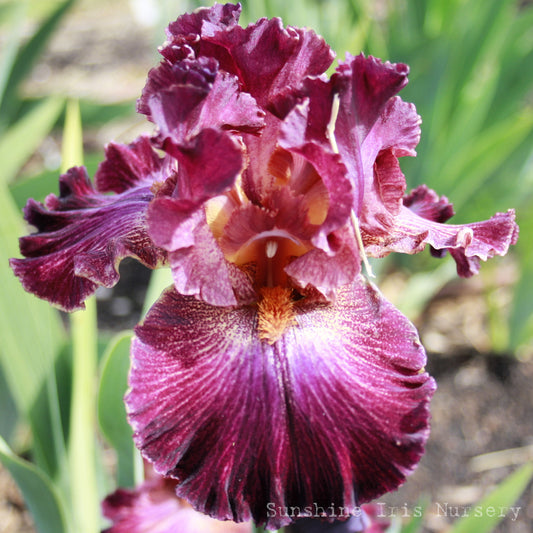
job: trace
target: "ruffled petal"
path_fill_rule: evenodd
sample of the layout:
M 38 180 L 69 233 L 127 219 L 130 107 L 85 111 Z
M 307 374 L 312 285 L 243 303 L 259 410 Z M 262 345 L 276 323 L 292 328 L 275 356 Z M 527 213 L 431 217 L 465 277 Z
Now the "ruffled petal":
M 397 487 L 418 464 L 428 435 L 428 402 L 435 388 L 433 380 L 423 370 L 425 355 L 412 325 L 370 285 L 361 279 L 340 291 L 335 304 L 306 304 L 304 299 L 295 305 L 294 320 L 274 344 L 259 340 L 257 307 L 217 308 L 168 289 L 151 310 L 132 345 L 132 366 L 126 402 L 136 444 L 158 472 L 177 478 L 177 494 L 190 502 L 194 508 L 217 518 L 239 521 L 251 519 L 275 529 L 292 521 L 280 511 L 287 506 L 339 506 L 352 513 L 358 505 Z
M 425 185 L 420 185 L 403 198 L 403 205 L 408 208 L 414 213 L 423 218 L 439 223 L 443 223 L 450 219 L 455 214 L 453 206 L 445 196 L 439 197 L 436 192 L 430 189 Z
M 370 56 L 366 57 L 362 54 L 354 57 L 347 53 L 346 61 L 341 62 L 333 79 L 335 84 L 340 90 L 340 109 L 337 123 L 338 133 L 337 141 L 341 143 L 345 135 L 354 136 L 360 146 L 379 118 L 388 101 L 395 95 L 407 84 L 408 66 L 402 63 L 392 64 Z
M 173 187 L 161 188 L 158 195 L 149 207 L 148 222 L 150 233 L 155 243 L 170 251 L 191 245 L 193 240 L 190 234 L 197 225 L 188 222 L 188 218 L 193 215 L 204 202 L 213 197 L 219 195 L 231 187 L 242 170 L 243 162 L 242 148 L 228 133 L 212 129 L 205 129 L 192 140 L 187 147 L 179 150 L 179 169 L 174 178 Z
M 116 195 L 104 195 L 95 191 L 83 167 L 74 167 L 60 178 L 60 196 L 49 195 L 44 205 L 30 199 L 25 209 L 25 219 L 37 228 L 38 232 L 20 239 L 20 250 L 25 259 L 11 259 L 10 264 L 26 290 L 48 301 L 63 310 L 70 311 L 84 307 L 83 301 L 95 291 L 98 286 L 112 287 L 119 280 L 118 263 L 127 256 L 134 257 L 150 268 L 158 267 L 166 258 L 166 253 L 155 245 L 147 234 L 145 218 L 147 206 L 153 196 L 149 187 L 137 187 Z
M 255 294 L 250 281 L 247 276 L 233 265 L 228 263 L 214 238 L 202 212 L 198 212 L 197 216 L 200 220 L 192 233 L 193 243 L 190 247 L 184 247 L 169 253 L 169 260 L 176 289 L 183 295 L 192 295 L 212 305 L 221 306 L 230 306 L 239 303 L 247 303 Z
M 94 178 L 96 189 L 101 192 L 111 192 L 120 193 L 135 187 L 145 186 L 149 187 L 155 183 L 163 182 L 172 172 L 176 163 L 168 158 L 161 159 L 152 146 L 150 139 L 146 136 L 142 136 L 128 145 L 110 143 L 105 150 L 105 159 L 99 166 Z
M 364 226 L 362 226 L 365 249 L 368 254 L 375 257 L 382 257 L 391 252 L 417 253 L 424 249 L 427 244 L 431 245 L 433 255 L 441 257 L 448 251 L 456 261 L 458 274 L 462 277 L 469 277 L 478 273 L 480 261 L 484 261 L 497 255 L 503 256 L 507 253 L 509 246 L 517 243 L 518 233 L 514 210 L 509 210 L 505 213 L 497 213 L 487 221 L 456 225 L 437 222 L 447 220 L 454 212 L 446 197 L 439 198 L 434 191 L 422 185 L 405 198 L 406 206 L 402 206 L 400 212 L 386 232 L 379 234 L 375 232 L 367 233 Z
M 334 249 L 334 253 L 328 254 L 320 249 L 313 249 L 290 263 L 285 269 L 295 286 L 304 290 L 312 287 L 319 291 L 326 299 L 333 300 L 337 289 L 342 286 L 353 282 L 360 270 L 360 262 L 359 252 L 350 229 L 344 229 L 331 234 L 328 242 Z
M 203 57 L 196 60 L 185 59 L 172 64 L 165 61 L 150 71 L 147 83 L 138 104 L 138 111 L 144 114 L 158 126 L 156 142 L 168 152 L 168 145 L 175 147 L 185 144 L 205 128 L 220 128 L 246 132 L 256 132 L 264 126 L 264 113 L 249 94 L 240 91 L 237 77 L 219 70 L 216 59 Z
M 324 40 L 313 31 L 290 27 L 284 28 L 281 19 L 275 18 L 270 20 L 262 19 L 246 28 L 236 25 L 235 10 L 225 20 L 220 9 L 209 13 L 201 12 L 197 15 L 189 15 L 193 21 L 185 26 L 184 21 L 169 26 L 169 41 L 161 52 L 167 58 L 176 58 L 176 48 L 182 47 L 186 44 L 194 51 L 197 57 L 214 57 L 219 63 L 222 69 L 237 76 L 244 90 L 252 95 L 265 110 L 274 105 L 277 99 L 292 89 L 297 88 L 305 77 L 323 74 L 332 62 L 334 55 Z
M 334 154 L 315 141 L 307 139 L 306 128 L 310 121 L 310 112 L 309 102 L 306 101 L 294 109 L 285 120 L 281 129 L 280 146 L 303 157 L 314 168 L 321 179 L 328 194 L 328 206 L 326 218 L 321 222 L 319 230 L 313 239 L 313 244 L 318 248 L 331 254 L 331 248 L 328 241 L 329 234 L 345 225 L 349 221 L 353 199 L 353 190 L 352 183 L 347 174 L 347 169 L 338 155 Z
M 208 128 L 203 130 L 190 143 L 188 149 L 180 148 L 178 173 L 174 176 L 175 182 L 174 188 L 163 187 L 148 209 L 147 220 L 150 236 L 156 244 L 169 252 L 169 260 L 177 290 L 183 294 L 197 296 L 214 305 L 235 305 L 237 301 L 231 284 L 236 281 L 241 295 L 249 292 L 246 275 L 233 272 L 219 248 L 206 222 L 203 204 L 212 197 L 219 195 L 231 187 L 241 171 L 243 163 L 242 148 L 228 132 Z
M 252 530 L 250 524 L 240 524 L 218 521 L 194 511 L 186 502 L 177 498 L 174 490 L 175 482 L 158 476 L 144 483 L 134 490 L 120 489 L 109 495 L 102 503 L 103 515 L 112 521 L 113 525 L 102 533 L 200 533 L 204 532 L 223 533 L 248 533 Z
M 206 43 L 200 38 L 204 30 L 210 34 L 225 30 L 237 25 L 241 12 L 241 5 L 228 3 L 226 4 L 216 4 L 210 8 L 205 7 L 197 9 L 194 12 L 181 15 L 177 20 L 169 25 L 166 31 L 167 37 L 167 41 L 161 51 L 161 54 L 170 61 L 174 61 L 176 57 L 183 57 L 183 47 L 189 48 L 194 46 L 199 55 L 214 56 L 223 54 L 223 50 L 218 50 L 218 54 L 209 49 L 213 47 L 208 43 Z
M 195 39 L 201 32 L 203 27 L 210 28 L 212 33 L 212 28 L 219 30 L 223 30 L 237 25 L 241 11 L 241 4 L 236 4 L 227 3 L 225 4 L 216 4 L 210 8 L 204 7 L 200 8 L 191 13 L 186 13 L 182 15 L 174 22 L 169 25 L 167 32 L 169 39 L 181 35 L 193 35 Z
M 354 203 L 355 213 L 359 216 L 362 210 L 372 200 L 368 197 L 374 182 L 374 164 L 379 152 L 384 149 L 395 147 L 394 156 L 413 155 L 414 146 L 418 143 L 420 119 L 412 105 L 403 103 L 400 99 L 393 99 L 394 95 L 407 84 L 408 67 L 403 64 L 384 63 L 370 55 L 367 59 L 361 54 L 355 58 L 347 54 L 346 62 L 341 63 L 331 80 L 339 95 L 339 112 L 335 127 L 335 137 L 343 162 L 347 167 L 354 184 Z M 398 206 L 401 202 L 402 193 L 397 198 Z M 376 203 L 373 207 L 384 209 Z

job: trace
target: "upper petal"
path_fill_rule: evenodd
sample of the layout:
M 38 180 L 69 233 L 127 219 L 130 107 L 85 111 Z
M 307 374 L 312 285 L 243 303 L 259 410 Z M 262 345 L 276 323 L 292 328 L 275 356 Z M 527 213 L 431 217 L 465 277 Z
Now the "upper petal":
M 99 166 L 94 178 L 96 189 L 101 192 L 112 192 L 121 193 L 134 187 L 145 186 L 149 187 L 154 183 L 164 181 L 170 174 L 174 163 L 169 158 L 161 159 L 153 148 L 150 139 L 143 135 L 128 145 L 110 143 L 105 150 L 105 160 Z
M 402 63 L 394 64 L 387 62 L 383 63 L 380 59 L 371 56 L 366 57 L 362 54 L 354 57 L 347 53 L 346 61 L 341 62 L 333 79 L 334 84 L 339 88 L 340 101 L 339 122 L 339 130 L 346 133 L 351 131 L 361 145 L 380 116 L 387 102 L 407 84 L 408 66 Z
M 333 53 L 324 40 L 311 30 L 290 27 L 284 28 L 281 19 L 261 19 L 245 28 L 235 25 L 233 17 L 229 24 L 223 23 L 219 12 L 212 11 L 208 16 L 204 12 L 201 22 L 198 15 L 194 17 L 194 24 L 174 24 L 169 27 L 170 40 L 161 52 L 167 58 L 175 57 L 175 47 L 186 43 L 194 51 L 197 57 L 215 57 L 222 69 L 237 76 L 244 90 L 252 95 L 265 110 L 274 105 L 277 99 L 293 88 L 297 88 L 305 77 L 322 74 L 329 66 L 333 60 Z
M 150 312 L 133 343 L 130 388 L 126 401 L 136 444 L 159 472 L 176 477 L 178 495 L 187 499 L 195 508 L 216 518 L 264 522 L 272 529 L 291 522 L 280 510 L 287 506 L 341 506 L 351 512 L 360 504 L 397 487 L 418 462 L 428 435 L 428 402 L 435 384 L 423 370 L 425 355 L 412 325 L 373 288 L 360 280 L 340 291 L 336 304 L 297 304 L 294 321 L 274 344 L 259 339 L 256 307 L 218 308 L 168 290 Z
M 144 114 L 159 127 L 156 138 L 159 145 L 164 147 L 170 143 L 176 146 L 184 145 L 204 128 L 219 128 L 250 132 L 256 132 L 264 126 L 264 113 L 250 95 L 241 91 L 236 76 L 219 70 L 217 61 L 212 58 L 201 57 L 197 59 L 185 59 L 172 63 L 165 61 L 150 71 L 147 83 L 138 102 L 138 111 Z
M 395 156 L 411 154 L 419 138 L 419 118 L 412 105 L 405 104 L 399 99 L 393 99 L 394 95 L 407 84 L 408 67 L 403 64 L 384 63 L 370 55 L 367 59 L 361 54 L 355 58 L 347 54 L 346 62 L 341 63 L 332 79 L 332 83 L 339 95 L 339 111 L 335 126 L 335 138 L 344 163 L 348 168 L 354 184 L 354 206 L 357 216 L 368 200 L 367 195 L 372 185 L 374 163 L 380 150 L 394 146 L 398 148 Z M 396 200 L 401 203 L 402 193 Z
M 110 288 L 119 280 L 118 265 L 123 258 L 131 255 L 149 267 L 154 268 L 165 260 L 167 254 L 152 242 L 147 233 L 145 218 L 146 209 L 153 196 L 148 186 L 135 187 L 117 195 L 103 195 L 95 191 L 83 167 L 74 167 L 60 178 L 60 196 L 51 195 L 47 197 L 45 205 L 30 199 L 25 207 L 25 219 L 37 228 L 37 232 L 20 239 L 20 249 L 25 259 L 11 259 L 10 264 L 26 290 L 67 311 L 84 308 L 83 301 L 95 291 L 99 284 Z

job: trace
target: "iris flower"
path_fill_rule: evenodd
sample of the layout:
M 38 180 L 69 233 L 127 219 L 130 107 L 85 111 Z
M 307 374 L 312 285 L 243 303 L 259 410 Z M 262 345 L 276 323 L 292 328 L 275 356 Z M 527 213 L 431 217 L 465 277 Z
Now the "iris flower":
M 480 260 L 505 253 L 518 236 L 512 209 L 483 222 L 463 225 L 443 224 L 454 212 L 448 200 L 423 186 L 409 193 L 397 158 L 415 155 L 421 121 L 414 107 L 396 95 L 407 84 L 408 66 L 347 54 L 329 78 L 325 74 L 335 56 L 325 41 L 311 30 L 283 26 L 281 19 L 262 19 L 245 28 L 238 25 L 240 6 L 227 3 L 185 14 L 169 25 L 160 64 L 151 70 L 137 109 L 156 125 L 153 136 L 143 136 L 128 145 L 111 143 L 92 183 L 82 167 L 73 168 L 60 178 L 60 194 L 48 196 L 43 204 L 30 200 L 25 209 L 26 220 L 38 230 L 19 241 L 23 258 L 10 261 L 25 289 L 65 310 L 79 309 L 98 286 L 112 287 L 118 280 L 118 262 L 129 255 L 151 268 L 170 266 L 174 283 L 161 296 L 138 327 L 131 348 L 130 387 L 125 399 L 136 445 L 159 474 L 176 479 L 176 494 L 200 511 L 218 519 L 254 521 L 275 529 L 290 522 L 286 508 L 314 506 L 354 512 L 358 506 L 398 487 L 419 463 L 429 431 L 429 402 L 436 384 L 424 369 L 426 355 L 412 324 L 382 296 L 360 269 L 367 257 L 382 257 L 392 252 L 417 253 L 429 244 L 434 255 L 452 254 L 461 277 L 477 273 Z
M 221 522 L 197 512 L 185 501 L 178 498 L 175 493 L 176 480 L 159 476 L 149 467 L 145 469 L 146 480 L 134 490 L 120 488 L 105 498 L 102 504 L 103 513 L 113 524 L 102 533 L 242 533 L 251 533 L 252 528 L 250 523 Z

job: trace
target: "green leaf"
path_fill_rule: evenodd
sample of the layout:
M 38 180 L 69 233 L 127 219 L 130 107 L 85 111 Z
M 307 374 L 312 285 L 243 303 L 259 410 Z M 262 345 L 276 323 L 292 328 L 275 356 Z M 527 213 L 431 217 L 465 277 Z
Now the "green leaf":
M 99 500 L 96 476 L 96 443 L 95 434 L 96 422 L 95 418 L 96 410 L 94 393 L 97 359 L 97 341 L 96 300 L 92 297 L 85 302 L 86 309 L 71 313 L 70 320 L 73 347 L 72 398 L 70 422 L 69 455 L 70 481 L 72 505 L 76 528 L 79 533 L 94 533 L 98 532 L 99 516 Z
M 54 369 L 55 363 L 65 341 L 64 330 L 57 312 L 46 303 L 25 292 L 20 283 L 9 267 L 8 258 L 18 255 L 17 237 L 26 232 L 21 218 L 5 185 L 0 183 L 0 263 L 0 274 L 2 281 L 2 289 L 0 293 L 0 337 L 2 341 L 0 348 L 0 364 L 19 413 L 30 416 L 42 399 L 42 391 L 46 389 L 49 378 Z M 53 471 L 53 460 L 50 452 L 41 451 Z
M 501 507 L 510 508 L 520 496 L 527 486 L 533 477 L 533 464 L 526 464 L 509 476 L 484 498 L 479 503 L 476 507 L 479 511 L 457 521 L 453 526 L 449 533 L 491 533 L 503 518 L 499 511 Z
M 70 314 L 70 319 L 72 342 L 72 400 L 70 418 L 70 434 L 68 452 L 69 457 L 71 500 L 76 529 L 81 533 L 96 533 L 99 528 L 99 497 L 98 492 L 96 450 L 94 434 L 96 427 L 96 409 L 94 393 L 98 355 L 96 301 L 93 296 L 85 302 L 85 309 Z M 81 165 L 83 156 L 81 120 L 79 116 L 79 105 L 75 102 L 70 102 L 67 109 L 63 134 L 62 167 L 63 172 L 72 165 Z
M 101 431 L 109 443 L 117 451 L 118 465 L 117 483 L 121 487 L 133 487 L 135 483 L 135 448 L 133 444 L 132 431 L 127 421 L 126 411 L 123 398 L 128 386 L 128 375 L 130 364 L 129 356 L 132 332 L 125 332 L 116 336 L 110 343 L 103 359 L 98 397 L 98 418 Z
M 80 107 L 77 100 L 69 100 L 66 107 L 66 111 L 64 131 L 63 136 L 61 160 L 62 158 L 61 171 L 65 172 L 72 166 L 83 164 L 83 135 L 80 112 Z
M 2 408 L 0 415 L 0 435 L 3 435 L 6 439 L 8 443 L 12 443 L 15 436 L 15 431 L 19 416 L 17 407 L 15 403 L 4 375 L 2 366 L 0 364 L 0 404 Z
M 68 531 L 65 516 L 65 508 L 50 479 L 38 468 L 30 463 L 19 458 L 11 451 L 5 442 L 0 436 L 0 458 L 17 483 L 32 514 L 39 533 L 64 533 Z
M 75 0 L 64 0 L 50 15 L 43 23 L 32 37 L 18 53 L 5 88 L 4 98 L 0 105 L 0 122 L 4 125 L 11 123 L 17 112 L 19 107 L 17 99 L 17 92 L 20 84 L 30 72 L 45 46 L 69 8 L 74 4 Z
M 144 302 L 142 313 L 143 317 L 157 300 L 163 291 L 169 286 L 173 284 L 172 274 L 170 268 L 158 268 L 160 269 L 153 270 L 150 277 L 150 280 Z
M 14 2 L 4 6 L 5 12 L 0 14 L 3 23 L 10 28 L 9 35 L 5 38 L 2 53 L 2 58 L 0 64 L 0 102 L 1 104 L 6 86 L 15 61 L 16 55 L 21 41 L 24 17 L 26 13 L 26 2 Z
M 22 167 L 43 141 L 57 121 L 64 105 L 63 99 L 52 97 L 40 103 L 13 126 L 7 130 L 0 140 L 0 179 L 7 183 L 15 177 Z

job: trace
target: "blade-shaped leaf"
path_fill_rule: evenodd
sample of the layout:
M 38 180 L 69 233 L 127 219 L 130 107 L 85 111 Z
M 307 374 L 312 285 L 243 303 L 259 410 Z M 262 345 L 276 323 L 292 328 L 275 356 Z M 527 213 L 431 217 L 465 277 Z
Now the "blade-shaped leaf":
M 98 355 L 96 302 L 94 297 L 87 300 L 85 309 L 71 314 L 70 319 L 72 342 L 72 398 L 70 418 L 69 455 L 71 499 L 76 529 L 81 533 L 93 533 L 97 531 L 99 522 L 99 507 L 97 481 L 96 441 L 94 433 L 96 428 L 94 388 Z M 66 171 L 70 166 L 82 164 L 83 152 L 82 143 L 83 135 L 78 103 L 75 101 L 68 104 L 63 132 L 62 171 Z
M 38 104 L 33 110 L 29 112 L 19 121 L 5 132 L 0 141 L 0 180 L 7 184 L 16 176 L 20 169 L 39 146 L 57 121 L 64 105 L 63 99 L 52 97 Z
M 10 123 L 18 111 L 19 107 L 17 97 L 17 93 L 19 85 L 30 72 L 37 59 L 43 51 L 45 46 L 69 8 L 74 4 L 75 0 L 64 0 L 49 16 L 42 24 L 37 31 L 27 43 L 19 50 L 8 80 L 5 87 L 4 97 L 0 105 L 0 120 L 3 125 Z
M 8 264 L 8 258 L 18 255 L 17 237 L 26 232 L 21 218 L 5 185 L 0 184 L 0 258 L 0 276 L 2 280 L 2 289 L 0 293 L 0 337 L 2 341 L 0 348 L 0 362 L 3 367 L 5 377 L 17 406 L 22 413 L 29 413 L 37 399 L 39 391 L 43 389 L 46 379 L 54 365 L 55 360 L 65 340 L 64 331 L 58 313 L 46 303 L 25 292 L 18 280 L 13 274 Z
M 64 505 L 57 493 L 50 479 L 38 468 L 34 465 L 17 457 L 9 448 L 4 440 L 0 437 L 0 459 L 16 481 L 32 514 L 39 533 L 64 533 L 68 532 Z
M 0 64 L 0 103 L 2 102 L 6 86 L 15 61 L 16 55 L 21 41 L 22 33 L 22 27 L 26 11 L 26 2 L 14 2 L 3 7 L 5 11 L 0 14 L 3 18 L 2 22 L 10 29 L 8 37 L 5 39 Z
M 480 513 L 473 513 L 468 516 L 457 521 L 453 526 L 449 533 L 490 533 L 503 518 L 501 512 L 494 512 L 503 508 L 510 509 L 525 489 L 533 477 L 533 464 L 527 464 L 510 475 L 497 487 L 478 503 L 475 509 L 480 509 Z
M 128 375 L 130 363 L 129 354 L 132 332 L 125 332 L 115 337 L 110 343 L 103 360 L 98 397 L 98 417 L 101 430 L 108 441 L 117 452 L 118 464 L 117 482 L 120 487 L 133 487 L 135 483 L 134 466 L 134 460 L 135 448 L 133 444 L 132 431 L 128 423 L 123 398 L 128 386 Z

